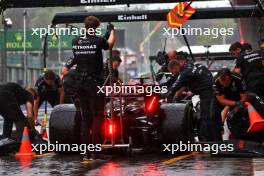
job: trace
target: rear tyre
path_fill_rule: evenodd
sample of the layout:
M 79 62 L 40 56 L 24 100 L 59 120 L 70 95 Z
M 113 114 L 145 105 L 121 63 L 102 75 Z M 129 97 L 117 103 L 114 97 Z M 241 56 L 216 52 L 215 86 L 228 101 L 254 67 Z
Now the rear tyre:
M 188 141 L 193 142 L 194 138 L 194 130 L 192 104 L 190 103 L 185 104 L 179 103 L 175 104 L 165 104 L 161 106 L 162 113 L 161 117 L 162 117 L 161 129 L 160 130 L 161 136 L 161 140 L 163 144 L 173 144 L 178 143 L 181 141 L 186 144 Z
M 49 132 L 50 142 L 56 144 L 54 143 L 65 144 L 80 144 L 81 142 L 81 133 L 80 135 L 81 127 L 81 117 L 79 112 L 78 112 L 73 104 L 63 104 L 55 107 L 51 113 L 49 123 Z

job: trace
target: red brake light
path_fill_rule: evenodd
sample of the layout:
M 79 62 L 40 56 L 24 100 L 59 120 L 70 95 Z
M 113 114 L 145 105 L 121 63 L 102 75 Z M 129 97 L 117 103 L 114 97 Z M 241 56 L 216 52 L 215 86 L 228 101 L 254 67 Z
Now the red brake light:
M 108 126 L 108 135 L 110 136 L 115 135 L 116 131 L 116 127 L 114 123 L 113 124 L 109 123 Z
M 149 103 L 146 104 L 146 111 L 151 112 L 154 110 L 155 110 L 155 109 L 157 106 L 158 100 L 157 102 L 157 98 L 158 97 L 154 96 L 150 98 Z
M 151 101 L 149 105 L 148 110 L 151 111 L 153 107 L 153 105 L 156 99 L 156 97 L 154 96 Z
M 113 127 L 111 123 L 109 126 L 109 134 L 112 135 L 113 133 Z

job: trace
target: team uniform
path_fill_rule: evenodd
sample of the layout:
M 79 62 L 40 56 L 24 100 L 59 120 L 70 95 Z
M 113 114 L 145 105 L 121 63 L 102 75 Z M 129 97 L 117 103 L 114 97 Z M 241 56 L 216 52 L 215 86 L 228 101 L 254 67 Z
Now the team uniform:
M 161 81 L 164 75 L 164 73 L 165 73 L 169 72 L 168 67 L 168 62 L 166 62 L 166 63 L 162 65 L 160 69 L 158 71 L 156 75 L 156 81 L 159 82 Z
M 110 63 L 109 58 L 106 63 L 104 65 L 104 80 L 108 82 L 105 83 L 108 85 L 110 85 L 110 76 L 109 78 L 110 74 L 109 67 L 109 61 Z M 119 73 L 118 69 L 112 69 L 113 84 L 114 83 L 116 83 L 118 81 L 119 77 Z
M 264 96 L 264 67 L 262 63 L 264 61 L 264 57 L 259 53 L 258 52 L 250 51 L 251 52 L 246 51 L 243 55 L 236 60 L 236 68 L 240 68 L 241 69 L 241 73 L 247 85 L 248 91 L 256 94 L 262 98 L 263 100 Z
M 75 97 L 76 93 L 76 68 L 73 68 L 74 64 L 74 58 L 69 58 L 64 66 L 68 68 L 69 70 L 69 72 L 63 76 L 62 82 L 65 94 L 64 101 L 64 103 L 69 104 L 73 104 L 74 102 Z
M 70 68 L 74 65 L 76 65 L 76 95 L 80 103 L 80 107 L 82 118 L 82 143 L 87 144 L 97 144 L 101 143 L 100 134 L 100 125 L 103 119 L 104 103 L 104 95 L 96 92 L 99 90 L 97 86 L 102 86 L 104 80 L 103 63 L 103 59 L 102 50 L 110 49 L 106 39 L 100 37 L 88 35 L 86 38 L 80 37 L 73 39 L 72 44 L 74 57 L 67 67 Z
M 236 102 L 241 100 L 241 94 L 245 94 L 246 92 L 246 84 L 242 77 L 236 74 L 231 74 L 231 81 L 230 86 L 226 87 L 222 86 L 217 78 L 215 81 L 213 87 L 215 96 L 224 96 L 225 98 L 226 99 L 234 101 L 236 101 Z M 220 104 L 216 98 L 215 97 L 214 106 L 214 116 L 216 120 L 216 128 L 218 132 L 219 135 L 222 129 L 222 122 L 221 113 L 225 107 L 224 105 Z M 222 138 L 221 135 L 217 137 L 220 139 Z
M 1 96 L 0 103 L 0 115 L 3 116 L 4 120 L 3 131 L 3 137 L 11 137 L 13 122 L 15 123 L 17 136 L 17 141 L 20 142 L 22 138 L 23 131 L 25 126 L 29 126 L 28 120 L 27 119 L 20 108 L 20 106 L 26 103 L 27 102 L 31 102 L 33 105 L 33 96 L 19 85 L 15 83 L 6 83 L 8 84 L 0 85 L 0 98 Z
M 59 104 L 60 102 L 60 95 L 59 90 L 62 86 L 62 82 L 59 77 L 60 76 L 56 75 L 55 84 L 52 86 L 48 85 L 45 81 L 43 76 L 39 78 L 36 82 L 35 87 L 37 90 L 39 98 L 39 108 L 43 102 L 46 101 L 53 107 Z
M 190 91 L 195 94 L 200 95 L 200 116 L 199 135 L 199 139 L 202 141 L 208 141 L 213 140 L 212 131 L 212 116 L 211 118 L 212 113 L 211 113 L 213 101 L 213 87 L 212 82 L 213 84 L 213 78 L 211 72 L 204 66 L 200 64 L 194 64 L 190 62 L 186 64 L 186 65 L 180 73 L 177 79 L 173 84 L 169 90 L 168 88 L 168 96 L 172 95 L 173 94 L 180 89 L 180 88 L 185 87 L 189 88 Z
M 75 79 L 76 74 L 76 70 L 72 69 L 68 72 L 68 73 L 64 75 L 63 80 L 62 79 L 65 94 L 64 101 L 65 104 L 73 104 L 74 102 L 75 94 L 76 90 Z
M 168 78 L 166 82 L 160 84 L 160 86 L 167 86 L 169 89 L 177 79 L 179 75 L 177 74 L 178 75 L 173 75 Z
M 160 84 L 160 87 L 166 86 L 168 90 L 170 88 L 177 79 L 178 77 L 178 75 L 173 75 L 169 77 L 166 82 Z M 172 102 L 174 99 L 174 95 L 169 95 L 171 96 L 167 97 L 168 102 Z

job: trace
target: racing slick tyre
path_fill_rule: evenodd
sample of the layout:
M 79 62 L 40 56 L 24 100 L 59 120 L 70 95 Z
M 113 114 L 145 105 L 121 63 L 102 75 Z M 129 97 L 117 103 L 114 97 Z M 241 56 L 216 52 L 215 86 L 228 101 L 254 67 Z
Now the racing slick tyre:
M 187 143 L 188 141 L 192 142 L 194 138 L 193 115 L 192 107 L 192 103 L 182 104 L 184 103 L 175 103 L 171 104 L 165 104 L 161 106 L 161 111 L 163 119 L 162 120 L 160 132 L 161 136 L 160 135 L 162 143 L 171 144 L 179 143 L 181 140 L 183 143 Z
M 78 112 L 73 104 L 62 104 L 57 106 L 56 106 L 51 113 L 49 123 L 49 132 L 50 142 L 54 144 L 55 144 L 57 140 L 57 143 L 62 144 L 80 144 L 81 142 L 81 133 L 80 135 L 81 127 L 81 123 L 80 125 L 81 120 L 81 116 L 79 112 Z

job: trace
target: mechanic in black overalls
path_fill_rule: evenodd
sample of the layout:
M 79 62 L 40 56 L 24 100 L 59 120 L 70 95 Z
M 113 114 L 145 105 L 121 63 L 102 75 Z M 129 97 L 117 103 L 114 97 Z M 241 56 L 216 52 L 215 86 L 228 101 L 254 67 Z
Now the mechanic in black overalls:
M 19 84 L 15 83 L 5 83 L 7 84 L 0 85 L 0 115 L 4 118 L 3 133 L 3 137 L 6 138 L 10 138 L 11 136 L 12 131 L 13 123 L 15 123 L 16 129 L 16 134 L 17 142 L 21 142 L 23 131 L 25 126 L 29 127 L 29 131 L 34 131 L 34 115 L 33 104 L 34 98 L 36 98 L 37 93 L 33 89 L 29 89 L 27 90 L 21 87 Z M 26 105 L 27 117 L 25 117 L 20 107 L 20 106 L 25 104 Z
M 178 66 L 178 64 L 179 64 L 177 60 L 171 60 L 168 64 L 168 69 L 167 67 L 168 71 L 173 75 L 170 75 L 168 79 L 165 82 L 161 83 L 160 82 L 160 87 L 164 86 L 168 87 L 166 88 L 169 89 L 177 79 L 180 72 L 180 70 Z M 171 97 L 167 97 L 168 101 L 168 102 L 172 102 L 174 97 L 174 95 L 169 96 Z
M 171 74 L 169 78 L 168 78 L 166 82 L 159 84 L 162 86 L 164 86 L 171 87 L 174 82 L 176 81 L 178 76 L 180 72 L 178 65 L 179 64 L 177 60 L 175 59 L 176 60 L 171 60 L 168 64 L 168 72 L 172 73 Z
M 64 92 L 62 86 L 62 82 L 59 76 L 52 71 L 51 70 L 47 70 L 44 74 L 43 76 L 39 77 L 35 84 L 35 88 L 37 89 L 38 93 L 38 97 L 36 101 L 35 102 L 34 109 L 35 107 L 35 120 L 37 124 L 37 118 L 39 106 L 40 107 L 44 101 L 46 101 L 53 107 L 64 102 Z
M 216 80 L 214 81 L 214 85 L 213 85 L 215 97 L 214 106 L 214 116 L 216 119 L 216 128 L 219 132 L 216 134 L 221 134 L 222 127 L 224 120 L 221 115 L 221 114 L 225 107 L 229 107 L 228 108 L 230 112 L 234 107 L 239 106 L 243 107 L 243 105 L 246 99 L 246 86 L 245 82 L 239 74 L 233 73 L 228 69 L 227 68 L 223 68 L 218 72 Z M 218 140 L 222 140 L 222 135 L 218 136 Z
M 101 37 L 96 36 L 95 33 L 92 35 L 90 33 L 85 36 L 81 36 L 73 39 L 72 44 L 73 49 L 74 59 L 71 65 L 76 65 L 76 76 L 77 96 L 80 101 L 80 105 L 82 120 L 82 144 L 101 144 L 102 142 L 100 139 L 101 124 L 103 119 L 104 103 L 104 96 L 102 93 L 98 93 L 99 90 L 97 86 L 102 86 L 103 84 L 104 73 L 103 70 L 103 59 L 102 50 L 107 50 L 113 47 L 115 40 L 114 26 L 110 24 L 108 27 L 108 31 L 110 31 L 110 35 L 108 40 Z M 100 24 L 99 19 L 93 16 L 85 17 L 85 28 L 88 30 L 94 29 L 94 31 L 98 28 Z M 86 160 L 93 160 L 96 156 L 94 152 L 87 151 L 83 159 Z M 68 69 L 71 66 L 63 68 L 64 75 L 68 70 Z
M 264 99 L 264 57 L 258 52 L 248 50 L 244 50 L 244 46 L 241 44 L 237 42 L 237 43 L 232 44 L 229 50 L 233 55 L 237 57 L 234 71 L 237 73 L 241 74 L 246 83 L 248 91 L 256 94 L 262 99 Z
M 61 72 L 61 76 L 64 93 L 65 93 L 64 98 L 64 103 L 67 104 L 72 104 L 76 101 L 74 99 L 76 98 L 75 94 L 76 90 L 76 70 L 75 66 L 76 66 L 74 62 L 75 62 L 73 57 L 70 57 L 66 62 L 66 63 L 62 69 Z M 65 70 L 66 68 L 66 72 Z
M 122 83 L 122 81 L 119 77 L 119 73 L 118 69 L 122 61 L 120 57 L 115 55 L 113 55 L 112 58 L 112 70 L 113 82 L 115 83 L 120 82 L 118 83 Z M 108 58 L 106 62 L 104 65 L 104 80 L 106 81 L 106 85 L 109 85 L 110 80 L 109 75 L 110 77 L 109 64 L 110 60 Z
M 164 75 L 164 73 L 169 72 L 168 67 L 168 65 L 171 60 L 175 60 L 177 57 L 177 52 L 176 50 L 172 50 L 168 52 L 165 56 L 167 60 L 166 61 L 161 67 L 158 71 L 156 75 L 156 81 L 159 82 L 161 81 Z
M 199 141 L 211 141 L 215 140 L 213 136 L 212 122 L 213 120 L 211 110 L 212 112 L 213 98 L 213 78 L 211 72 L 204 66 L 200 64 L 193 64 L 193 62 L 187 62 L 187 57 L 181 56 L 183 57 L 177 57 L 177 61 L 179 62 L 178 66 L 180 70 L 180 73 L 177 79 L 173 84 L 168 90 L 167 97 L 172 95 L 176 95 L 176 97 L 181 94 L 181 93 L 182 87 L 187 87 L 191 92 L 195 94 L 200 95 L 200 110 L 199 135 Z
M 168 65 L 168 69 L 171 74 L 172 74 L 167 80 L 165 83 L 160 84 L 160 86 L 167 86 L 168 90 L 170 88 L 177 79 L 179 75 L 180 71 L 179 66 L 178 68 L 179 62 L 176 60 L 171 60 Z M 174 95 L 171 96 L 173 97 L 168 97 L 168 102 L 173 102 L 175 103 L 183 99 L 187 100 L 187 98 L 189 98 L 193 96 L 192 92 L 187 89 L 187 87 L 182 87 L 182 89 L 178 92 L 181 92 L 182 93 L 177 96 L 179 97 L 174 97 Z M 179 55 L 178 57 L 183 57 Z

